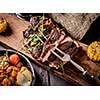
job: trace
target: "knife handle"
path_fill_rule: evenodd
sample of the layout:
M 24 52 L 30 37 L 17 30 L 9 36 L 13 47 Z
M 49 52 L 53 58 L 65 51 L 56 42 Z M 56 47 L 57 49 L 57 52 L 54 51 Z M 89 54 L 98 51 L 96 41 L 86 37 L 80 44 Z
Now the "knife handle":
M 100 86 L 100 80 L 96 77 L 92 75 L 87 72 L 84 74 L 84 77 L 88 78 L 86 79 L 90 81 L 88 82 L 90 82 L 94 85 L 97 86 L 95 85 Z

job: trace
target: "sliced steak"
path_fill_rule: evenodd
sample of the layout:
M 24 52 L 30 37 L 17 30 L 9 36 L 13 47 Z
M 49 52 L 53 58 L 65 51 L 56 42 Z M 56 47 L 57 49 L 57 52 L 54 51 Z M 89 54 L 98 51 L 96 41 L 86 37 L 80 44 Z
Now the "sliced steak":
M 65 33 L 63 32 L 58 31 L 58 30 L 56 27 L 51 33 L 48 39 L 44 44 L 41 55 L 39 59 L 40 60 L 43 62 L 47 61 L 48 59 L 51 54 L 51 50 L 55 50 L 55 46 L 59 45 L 61 41 L 65 38 Z
M 55 57 L 55 59 L 51 61 L 50 58 L 48 59 L 49 65 L 51 67 L 58 69 L 59 67 L 62 67 L 62 65 L 66 64 L 66 62 L 63 62 L 58 58 L 55 55 L 52 55 L 52 58 Z M 64 52 L 68 54 L 71 56 L 71 58 L 76 55 L 77 52 L 78 52 L 79 48 L 76 47 L 71 47 L 67 49 Z M 62 50 L 63 51 L 63 50 Z M 61 64 L 60 63 L 61 63 Z
M 33 56 L 31 57 L 38 58 L 39 57 L 41 53 L 41 49 L 36 48 L 34 47 L 31 54 Z
M 59 45 L 58 48 L 62 50 L 63 51 L 64 51 L 72 46 L 73 42 L 72 42 L 66 41 L 68 42 L 65 42 Z
M 77 42 L 69 37 L 69 36 L 66 35 L 64 31 L 60 30 L 60 29 L 57 25 L 53 23 L 51 19 L 43 16 L 41 17 L 32 17 L 30 20 L 30 25 L 27 30 L 26 29 L 23 33 L 24 38 L 28 39 L 29 40 L 27 46 L 26 44 L 27 48 L 32 47 L 32 49 L 33 49 L 31 53 L 33 57 L 37 59 L 42 62 L 48 62 L 50 67 L 56 68 L 57 69 L 66 63 L 66 62 L 61 61 L 60 59 L 55 56 L 52 52 L 52 50 L 59 54 L 60 56 L 60 53 L 54 48 L 56 47 L 63 51 L 64 52 L 68 54 L 72 57 L 75 56 L 78 51 L 80 46 L 79 46 L 78 42 Z M 39 49 L 37 45 L 36 47 L 38 41 L 39 41 L 41 45 L 42 43 L 42 47 L 40 48 Z M 32 35 L 39 37 L 37 38 L 32 38 L 30 41 L 30 36 L 34 36 Z
M 65 37 L 60 43 L 59 41 L 58 48 L 60 49 L 71 56 L 72 58 L 78 51 L 80 46 L 79 45 L 76 41 L 72 40 L 71 38 L 67 36 L 68 37 Z M 40 58 L 42 59 L 42 62 L 48 61 L 49 62 L 49 66 L 57 69 L 66 63 L 67 62 L 64 62 L 62 61 L 53 54 L 52 54 L 50 50 L 52 49 L 52 50 L 56 49 L 54 48 L 55 46 L 56 45 L 52 46 L 52 48 L 47 50 L 46 52 L 46 47 L 44 51 L 45 53 L 44 58 Z M 59 54 L 56 50 L 54 51 Z M 51 44 L 48 44 L 49 47 Z M 48 50 L 49 53 L 47 53 Z

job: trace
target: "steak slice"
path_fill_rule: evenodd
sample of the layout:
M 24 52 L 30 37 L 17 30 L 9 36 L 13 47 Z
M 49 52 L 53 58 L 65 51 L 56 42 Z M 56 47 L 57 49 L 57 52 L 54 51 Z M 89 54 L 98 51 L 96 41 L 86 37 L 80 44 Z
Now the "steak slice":
M 31 57 L 38 58 L 39 57 L 41 53 L 41 49 L 36 48 L 34 47 L 31 54 L 33 56 Z
M 43 48 L 44 48 L 44 51 L 42 51 L 41 56 L 41 61 L 44 62 L 46 61 L 49 62 L 49 66 L 57 69 L 61 66 L 65 64 L 67 63 L 62 61 L 53 54 L 52 54 L 51 50 L 54 50 L 56 53 L 61 54 L 59 52 L 55 50 L 55 46 L 59 47 L 58 48 L 71 56 L 71 59 L 74 55 L 75 57 L 75 55 L 78 51 L 80 46 L 79 46 L 78 42 L 77 42 L 69 37 L 70 36 L 65 36 L 64 34 L 64 36 L 61 34 L 60 35 L 58 38 L 58 40 L 57 37 L 56 38 L 57 40 L 56 41 L 55 40 L 53 44 L 50 40 L 51 38 L 46 42 Z M 60 39 L 62 40 L 59 39 L 63 36 L 63 38 L 64 39 Z M 59 41 L 60 40 L 60 42 L 57 41 Z M 54 36 L 54 33 L 53 34 Z
M 75 56 L 79 50 L 80 47 L 79 44 L 76 42 L 69 41 L 69 39 L 69 37 L 68 37 L 67 36 L 66 41 L 67 39 L 68 38 L 68 41 L 67 41 L 63 43 L 63 41 L 65 41 L 64 39 L 62 42 L 58 47 L 58 48 L 71 56 L 71 58 Z M 58 68 L 63 66 L 63 65 L 67 63 L 68 62 L 64 62 L 62 61 L 54 55 L 52 53 L 48 59 L 49 65 L 50 67 L 58 69 Z M 75 44 L 77 43 L 77 45 Z M 57 54 L 57 51 L 56 52 Z M 58 52 L 58 54 L 59 54 L 59 53 Z M 54 59 L 53 60 L 53 58 L 54 58 Z

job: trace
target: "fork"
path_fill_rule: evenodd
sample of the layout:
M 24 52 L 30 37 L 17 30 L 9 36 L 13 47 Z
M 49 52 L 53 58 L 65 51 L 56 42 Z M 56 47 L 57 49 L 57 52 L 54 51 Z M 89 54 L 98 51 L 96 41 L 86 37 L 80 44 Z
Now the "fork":
M 70 61 L 76 68 L 82 72 L 83 72 L 83 75 L 85 75 L 87 71 L 85 70 L 83 69 L 85 68 L 83 68 L 78 64 L 72 60 L 69 54 L 65 53 L 58 48 L 56 46 L 55 49 L 61 53 L 62 55 L 63 53 L 63 57 L 62 57 L 58 54 L 52 50 L 51 50 L 53 54 L 59 58 L 61 60 L 65 62 L 66 62 Z M 91 77 L 93 77 L 92 75 Z
M 55 48 L 58 52 L 59 51 L 62 55 L 63 53 L 63 57 L 62 57 L 58 54 L 55 52 L 53 51 L 55 50 L 51 50 L 51 52 L 61 60 L 65 62 L 66 62 L 70 61 L 74 66 L 82 72 L 83 72 L 83 74 L 84 76 L 87 71 L 85 70 L 78 64 L 71 59 L 70 55 L 65 53 L 61 50 L 59 48 L 58 49 L 56 45 Z M 46 36 L 42 33 L 43 32 L 39 30 L 40 34 L 47 40 Z M 41 41 L 43 42 L 44 41 L 40 40 Z M 93 76 L 92 75 L 92 77 L 93 77 Z
M 55 50 L 51 50 L 51 52 L 61 60 L 65 62 L 66 62 L 70 61 L 76 68 L 82 72 L 83 76 L 84 76 L 90 80 L 92 83 L 93 81 L 95 86 L 96 85 L 100 86 L 100 80 L 96 77 L 93 75 L 92 75 L 86 70 L 78 64 L 72 60 L 69 54 L 67 54 L 58 48 L 57 47 L 56 45 L 55 48 L 55 49 L 63 55 L 63 57 L 62 57 L 58 54 L 55 52 L 53 51 Z M 39 30 L 40 34 L 47 40 L 46 36 Z M 42 43 L 44 43 L 42 39 L 39 38 Z M 38 36 L 37 35 L 37 37 L 38 37 Z

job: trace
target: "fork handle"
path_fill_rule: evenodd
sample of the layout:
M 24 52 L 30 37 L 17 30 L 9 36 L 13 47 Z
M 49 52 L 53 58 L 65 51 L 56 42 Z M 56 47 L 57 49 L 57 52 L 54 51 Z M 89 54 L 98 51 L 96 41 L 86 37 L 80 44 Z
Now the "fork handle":
M 78 69 L 82 72 L 83 72 L 84 75 L 87 71 L 86 71 L 78 64 L 72 60 L 69 61 Z
M 82 74 L 90 80 L 92 81 L 90 82 L 94 82 L 94 85 L 96 85 L 100 86 L 100 80 L 98 78 L 91 75 L 86 71 L 79 65 L 75 62 L 72 60 L 69 61 L 78 69 L 82 72 L 84 73 Z
M 83 76 L 86 77 L 89 81 L 90 82 L 94 85 L 100 86 L 100 79 L 98 77 L 94 76 L 87 72 L 85 72 L 87 73 Z

